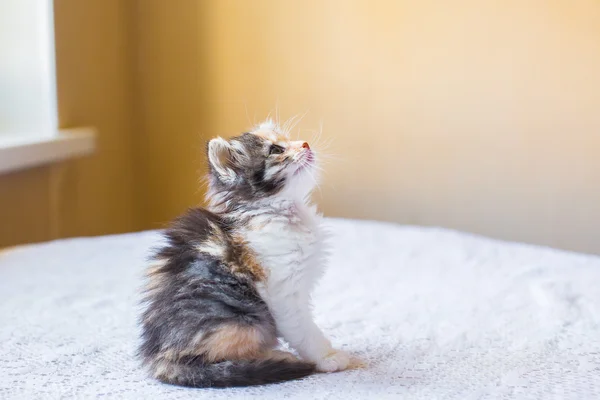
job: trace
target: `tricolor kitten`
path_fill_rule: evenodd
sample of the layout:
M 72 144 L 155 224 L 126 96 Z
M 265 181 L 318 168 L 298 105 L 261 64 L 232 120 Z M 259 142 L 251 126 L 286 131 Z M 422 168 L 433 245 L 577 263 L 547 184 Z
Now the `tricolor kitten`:
M 313 320 L 310 303 L 310 293 L 323 270 L 326 256 L 320 217 L 308 203 L 308 197 L 315 184 L 315 154 L 305 141 L 292 141 L 274 122 L 266 121 L 253 131 L 228 140 L 216 137 L 208 143 L 210 209 L 195 208 L 176 220 L 166 232 L 167 244 L 156 253 L 154 264 L 148 273 L 149 283 L 145 299 L 146 308 L 141 318 L 142 332 L 141 356 L 155 378 L 166 383 L 196 387 L 219 387 L 257 385 L 302 378 L 316 371 L 332 372 L 346 369 L 350 357 L 343 351 L 335 350 Z M 300 354 L 301 360 L 289 353 L 275 350 L 278 335 L 282 337 Z

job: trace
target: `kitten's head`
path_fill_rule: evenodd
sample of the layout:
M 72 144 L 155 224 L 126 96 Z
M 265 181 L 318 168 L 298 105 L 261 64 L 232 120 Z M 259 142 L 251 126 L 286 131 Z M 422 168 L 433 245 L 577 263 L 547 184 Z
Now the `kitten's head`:
M 212 139 L 208 144 L 208 155 L 210 179 L 209 195 L 214 203 L 258 200 L 281 196 L 303 200 L 312 190 L 316 183 L 316 155 L 305 140 L 293 141 L 273 122 L 269 120 L 248 133 L 226 140 L 220 137 Z

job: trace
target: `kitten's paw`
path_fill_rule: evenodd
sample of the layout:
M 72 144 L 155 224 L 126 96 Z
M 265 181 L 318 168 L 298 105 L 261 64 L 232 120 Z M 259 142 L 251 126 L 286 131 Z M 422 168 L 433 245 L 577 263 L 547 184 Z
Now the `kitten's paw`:
M 322 359 L 316 363 L 316 367 L 318 371 L 323 372 L 333 372 L 345 370 L 348 366 L 350 361 L 350 357 L 348 353 L 340 350 L 333 350 L 332 352 Z

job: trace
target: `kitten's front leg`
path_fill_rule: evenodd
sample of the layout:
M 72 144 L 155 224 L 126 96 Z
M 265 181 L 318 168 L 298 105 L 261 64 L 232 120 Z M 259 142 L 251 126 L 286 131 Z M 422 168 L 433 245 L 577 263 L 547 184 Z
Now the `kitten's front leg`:
M 310 308 L 309 299 L 296 293 L 271 299 L 271 308 L 279 334 L 299 353 L 302 358 L 315 363 L 318 370 L 322 372 L 334 372 L 346 369 L 349 363 L 349 355 L 344 351 L 333 349 L 330 342 L 314 322 Z

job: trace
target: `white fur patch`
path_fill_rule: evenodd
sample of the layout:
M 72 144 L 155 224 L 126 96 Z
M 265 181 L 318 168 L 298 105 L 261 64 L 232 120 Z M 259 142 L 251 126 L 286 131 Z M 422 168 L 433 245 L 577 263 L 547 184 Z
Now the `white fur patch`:
M 203 253 L 216 257 L 221 258 L 225 256 L 225 251 L 226 251 L 225 247 L 221 244 L 213 241 L 208 241 L 196 247 L 196 251 Z
M 341 370 L 347 366 L 342 361 L 347 358 L 341 354 L 335 358 L 341 363 L 334 362 L 330 356 L 337 352 L 332 349 L 330 343 L 313 321 L 310 300 L 310 293 L 324 270 L 327 253 L 325 246 L 326 235 L 321 226 L 321 219 L 313 207 L 306 205 L 303 200 L 280 197 L 266 203 L 260 210 L 240 232 L 256 253 L 262 265 L 268 272 L 268 279 L 259 291 L 274 316 L 279 334 L 295 348 L 304 359 L 318 363 L 323 361 L 322 370 Z

